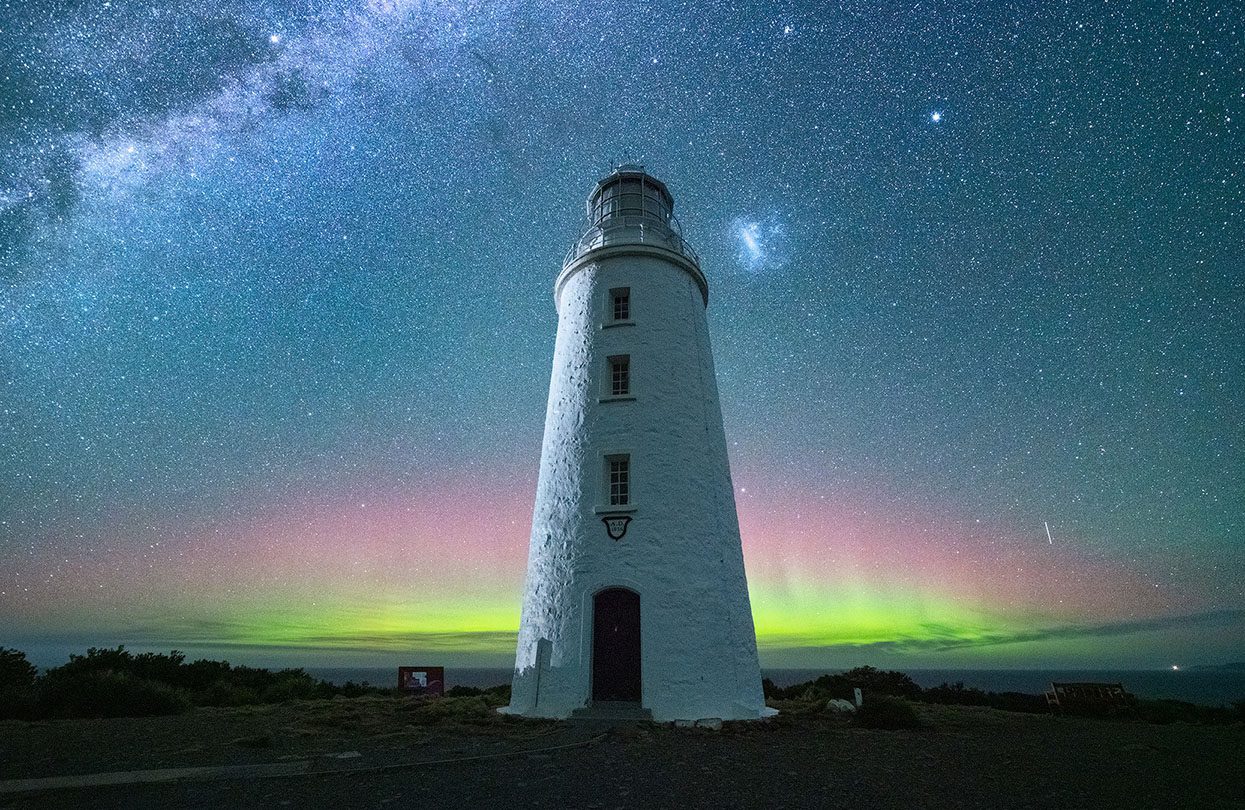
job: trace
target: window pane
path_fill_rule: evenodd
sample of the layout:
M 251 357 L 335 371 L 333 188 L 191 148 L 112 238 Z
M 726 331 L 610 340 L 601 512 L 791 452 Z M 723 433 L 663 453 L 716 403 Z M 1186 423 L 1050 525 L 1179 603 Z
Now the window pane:
M 615 288 L 610 291 L 612 304 L 612 320 L 626 320 L 630 319 L 629 294 L 629 288 Z
M 629 456 L 615 456 L 608 459 L 608 471 L 609 505 L 614 506 L 628 505 L 629 501 Z
M 620 396 L 629 394 L 629 355 L 609 357 L 610 379 L 610 390 L 612 396 Z

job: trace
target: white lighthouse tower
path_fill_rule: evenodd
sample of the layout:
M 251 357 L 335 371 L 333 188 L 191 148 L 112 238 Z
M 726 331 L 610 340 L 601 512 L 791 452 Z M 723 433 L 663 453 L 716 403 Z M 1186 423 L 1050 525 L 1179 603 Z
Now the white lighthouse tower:
M 575 712 L 615 712 L 627 706 L 656 720 L 753 719 L 774 713 L 765 707 L 726 446 L 706 318 L 708 287 L 696 254 L 681 237 L 668 188 L 637 165 L 623 165 L 596 184 L 586 203 L 590 228 L 569 251 L 554 289 L 559 317 L 511 702 L 504 711 L 527 716 L 566 717 Z

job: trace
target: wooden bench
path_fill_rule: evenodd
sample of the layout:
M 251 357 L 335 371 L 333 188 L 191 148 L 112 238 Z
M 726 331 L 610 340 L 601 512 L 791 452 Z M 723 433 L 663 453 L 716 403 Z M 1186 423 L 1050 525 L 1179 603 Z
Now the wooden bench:
M 1137 703 L 1137 698 L 1126 691 L 1122 683 L 1074 682 L 1052 682 L 1050 690 L 1044 693 L 1048 705 L 1053 711 L 1099 713 L 1113 713 L 1134 709 Z

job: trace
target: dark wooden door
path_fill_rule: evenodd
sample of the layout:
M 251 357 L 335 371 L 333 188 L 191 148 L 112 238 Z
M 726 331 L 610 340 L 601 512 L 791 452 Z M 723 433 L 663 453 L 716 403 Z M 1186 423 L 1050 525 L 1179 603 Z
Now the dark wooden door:
M 597 701 L 619 701 L 640 702 L 641 695 L 640 596 L 633 591 L 621 588 L 612 588 L 599 592 L 594 598 L 594 624 L 592 678 L 592 700 Z

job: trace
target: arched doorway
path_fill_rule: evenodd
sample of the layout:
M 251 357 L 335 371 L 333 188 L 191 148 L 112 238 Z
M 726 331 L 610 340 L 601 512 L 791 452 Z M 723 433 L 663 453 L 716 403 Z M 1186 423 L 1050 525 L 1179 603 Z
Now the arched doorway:
M 641 702 L 641 665 L 640 598 L 636 592 L 623 588 L 610 588 L 598 592 L 594 598 L 592 677 L 592 701 L 616 701 Z

